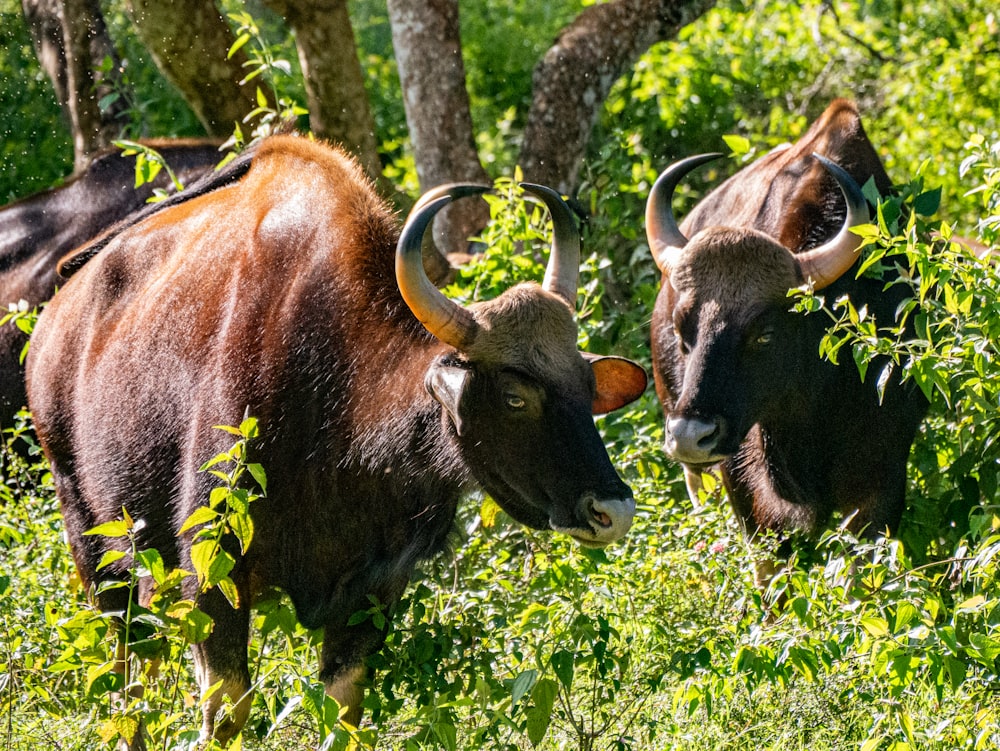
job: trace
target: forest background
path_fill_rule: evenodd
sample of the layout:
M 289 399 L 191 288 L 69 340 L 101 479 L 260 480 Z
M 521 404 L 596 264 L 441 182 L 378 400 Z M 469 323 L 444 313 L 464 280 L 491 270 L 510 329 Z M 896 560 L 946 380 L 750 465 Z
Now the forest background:
M 651 392 L 631 409 L 599 422 L 614 458 L 638 496 L 639 517 L 628 540 L 598 554 L 513 525 L 484 498 L 462 509 L 463 540 L 456 553 L 427 565 L 407 593 L 386 647 L 375 660 L 367 723 L 354 735 L 338 727 L 315 673 L 315 636 L 298 629 L 286 601 L 261 609 L 251 650 L 257 693 L 241 746 L 252 749 L 365 746 L 384 748 L 511 749 L 977 749 L 1000 748 L 1000 536 L 996 501 L 1000 312 L 996 271 L 925 233 L 933 228 L 996 244 L 1000 223 L 1000 22 L 992 3 L 890 0 L 787 3 L 726 1 L 699 5 L 692 18 L 639 55 L 609 86 L 574 173 L 561 186 L 587 214 L 582 337 L 589 348 L 648 360 L 648 323 L 659 280 L 644 240 L 642 210 L 652 179 L 673 159 L 705 151 L 732 151 L 732 156 L 679 191 L 679 215 L 713 184 L 779 143 L 794 140 L 835 96 L 853 98 L 913 221 L 882 222 L 881 253 L 910 268 L 929 324 L 923 342 L 896 342 L 890 332 L 866 332 L 850 319 L 837 330 L 859 364 L 874 351 L 892 352 L 905 373 L 924 373 L 933 407 L 912 454 L 907 514 L 897 539 L 861 545 L 835 530 L 813 551 L 804 545 L 767 594 L 754 588 L 751 550 L 742 540 L 723 496 L 713 488 L 693 507 L 678 470 L 662 454 L 662 415 Z M 108 620 L 89 609 L 74 579 L 51 485 L 42 465 L 10 455 L 5 464 L 0 533 L 0 748 L 90 749 L 115 742 L 130 720 L 112 708 Z M 593 3 L 462 0 L 460 28 L 475 157 L 490 179 L 512 178 L 519 165 L 533 100 L 532 74 L 554 42 Z M 51 84 L 39 65 L 19 5 L 0 0 L 0 200 L 6 202 L 57 183 L 71 172 L 78 153 Z M 348 5 L 374 128 L 378 172 L 391 198 L 404 208 L 426 186 L 413 147 L 386 3 L 356 0 Z M 159 72 L 130 15 L 141 3 L 101 5 L 128 83 L 103 103 L 123 105 L 126 138 L 204 135 L 206 124 Z M 248 84 L 261 111 L 240 127 L 247 138 L 267 117 L 309 102 L 292 34 L 273 4 L 219 2 L 257 77 Z M 148 636 L 165 654 L 159 680 L 150 679 L 138 711 L 163 749 L 189 747 L 197 736 L 197 697 L 185 649 L 192 623 L 163 616 Z M 518 279 L 538 277 L 538 259 L 512 242 L 540 234 L 518 201 L 494 203 L 490 253 L 460 270 L 448 294 L 487 297 Z M 635 12 L 663 4 L 634 2 Z

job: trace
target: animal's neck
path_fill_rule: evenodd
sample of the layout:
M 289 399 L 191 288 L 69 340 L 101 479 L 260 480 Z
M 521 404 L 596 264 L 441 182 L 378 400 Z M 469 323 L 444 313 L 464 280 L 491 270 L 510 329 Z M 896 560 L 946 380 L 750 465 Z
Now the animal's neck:
M 758 441 L 766 473 L 766 480 L 776 495 L 793 504 L 811 504 L 816 502 L 825 482 L 827 458 L 823 447 L 816 439 L 817 426 L 788 422 L 780 425 L 758 426 Z
M 358 391 L 360 395 L 350 407 L 356 432 L 351 442 L 353 462 L 374 474 L 406 484 L 416 477 L 425 478 L 433 477 L 443 487 L 465 487 L 470 481 L 469 473 L 460 453 L 454 432 L 439 403 L 428 393 L 424 383 L 425 373 L 434 356 L 426 350 L 418 348 L 408 352 L 397 353 L 368 387 Z

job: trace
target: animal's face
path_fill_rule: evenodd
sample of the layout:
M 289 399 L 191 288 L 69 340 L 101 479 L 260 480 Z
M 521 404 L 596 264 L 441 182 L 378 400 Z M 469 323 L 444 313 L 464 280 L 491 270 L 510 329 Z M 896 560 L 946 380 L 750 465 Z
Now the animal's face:
M 800 181 L 807 190 L 791 206 L 773 198 L 773 175 L 748 178 L 745 186 L 733 177 L 718 194 L 699 204 L 701 219 L 685 223 L 702 227 L 690 239 L 677 227 L 670 201 L 678 181 L 688 172 L 718 155 L 691 156 L 668 167 L 657 179 L 646 205 L 646 226 L 651 252 L 664 277 L 651 324 L 652 349 L 658 392 L 667 414 L 665 448 L 668 455 L 688 465 L 710 466 L 734 454 L 753 425 L 782 409 L 791 410 L 794 383 L 800 390 L 809 388 L 801 355 L 811 347 L 798 341 L 801 321 L 788 314 L 788 290 L 807 281 L 817 290 L 835 282 L 854 265 L 859 241 L 850 229 L 868 221 L 868 207 L 859 187 L 850 174 L 825 157 L 813 153 L 809 162 L 816 170 L 828 172 L 839 187 L 847 208 L 846 217 L 837 235 L 818 246 L 796 254 L 776 238 L 786 234 L 783 226 L 809 231 L 802 219 L 804 206 L 818 203 L 815 178 Z M 761 163 L 770 163 L 794 154 L 792 148 L 770 153 Z M 747 195 L 760 209 L 747 213 Z M 758 222 L 773 230 L 767 232 L 753 228 Z M 815 359 L 817 341 L 808 353 Z
M 462 308 L 444 297 L 427 279 L 420 258 L 420 240 L 433 214 L 453 198 L 483 192 L 483 187 L 457 185 L 437 187 L 420 199 L 408 218 L 397 246 L 397 279 L 403 299 L 426 329 L 450 348 L 449 353 L 435 359 L 424 378 L 429 392 L 444 407 L 442 419 L 450 421 L 465 464 L 488 493 L 517 520 L 529 526 L 563 531 L 587 545 L 604 545 L 622 536 L 629 528 L 635 506 L 632 493 L 616 474 L 592 419 L 592 413 L 612 411 L 637 398 L 647 385 L 643 368 L 621 358 L 585 358 L 576 348 L 577 328 L 574 317 L 581 243 L 571 210 L 555 192 L 542 186 L 523 186 L 549 207 L 555 231 L 543 285 L 519 284 L 493 300 Z
M 670 457 L 690 465 L 711 465 L 735 453 L 752 426 L 773 411 L 789 408 L 789 385 L 800 368 L 798 361 L 801 320 L 789 311 L 788 290 L 801 282 L 791 253 L 764 235 L 750 231 L 711 229 L 695 235 L 665 275 L 652 321 L 652 345 L 657 389 L 666 413 L 665 450 Z
M 645 386 L 645 374 L 634 363 L 616 358 L 589 362 L 576 350 L 573 315 L 564 301 L 532 284 L 510 290 L 496 300 L 475 306 L 474 313 L 483 333 L 470 352 L 448 356 L 435 362 L 427 376 L 428 389 L 444 407 L 469 468 L 486 491 L 517 521 L 535 528 L 551 528 L 569 534 L 585 545 L 604 545 L 622 536 L 629 528 L 635 506 L 632 494 L 613 468 L 592 416 L 594 409 L 614 409 L 638 396 Z

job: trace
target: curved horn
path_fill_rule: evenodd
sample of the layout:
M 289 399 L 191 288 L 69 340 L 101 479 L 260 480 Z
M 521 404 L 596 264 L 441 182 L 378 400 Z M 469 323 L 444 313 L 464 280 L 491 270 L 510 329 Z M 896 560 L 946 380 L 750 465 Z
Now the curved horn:
M 581 239 L 571 209 L 557 192 L 548 187 L 530 183 L 520 183 L 521 188 L 541 200 L 549 210 L 553 225 L 553 241 L 545 274 L 542 285 L 543 289 L 559 296 L 575 309 L 578 290 L 579 271 L 581 250 Z
M 813 156 L 820 161 L 837 182 L 844 197 L 847 207 L 846 217 L 843 226 L 836 236 L 826 243 L 796 256 L 803 279 L 811 279 L 815 290 L 822 289 L 832 283 L 852 267 L 857 257 L 856 252 L 861 242 L 860 238 L 849 230 L 853 227 L 870 222 L 868 205 L 857 182 L 841 167 L 824 156 L 814 153 Z
M 666 272 L 677 249 L 683 248 L 688 239 L 681 233 L 672 210 L 672 198 L 675 190 L 682 178 L 699 166 L 722 156 L 721 152 L 693 156 L 680 160 L 667 167 L 656 180 L 647 200 L 645 217 L 647 238 L 654 260 L 661 271 Z
M 428 204 L 440 198 L 447 196 L 454 198 L 458 198 L 475 194 L 475 192 L 471 192 L 467 189 L 474 186 L 458 183 L 444 183 L 429 189 L 420 195 L 418 199 L 411 208 L 410 213 L 411 215 L 421 209 Z M 485 192 L 489 188 L 483 188 Z
M 395 268 L 399 290 L 408 307 L 429 332 L 446 344 L 460 350 L 467 350 L 475 340 L 479 327 L 470 312 L 444 295 L 428 278 L 424 269 L 421 250 L 423 236 L 432 219 L 439 210 L 456 198 L 484 193 L 491 188 L 484 186 L 460 184 L 450 184 L 432 189 L 433 197 L 422 196 L 412 209 L 405 223 L 397 245 Z

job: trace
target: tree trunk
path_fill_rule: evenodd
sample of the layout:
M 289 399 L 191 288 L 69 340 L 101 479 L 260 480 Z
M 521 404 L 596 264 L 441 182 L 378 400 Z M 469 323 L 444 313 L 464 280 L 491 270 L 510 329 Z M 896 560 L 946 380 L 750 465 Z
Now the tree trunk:
M 520 159 L 526 180 L 548 185 L 565 194 L 573 192 L 578 185 L 578 173 L 592 129 L 613 83 L 629 69 L 652 44 L 672 38 L 683 28 L 715 5 L 716 0 L 613 0 L 586 9 L 566 28 L 536 67 L 533 76 L 533 99 L 523 138 Z
M 357 157 L 373 181 L 381 177 L 381 169 L 374 120 L 365 86 L 364 73 L 359 60 L 346 0 L 267 0 L 267 4 L 284 17 L 294 31 L 307 94 L 311 130 L 318 136 L 338 143 Z
M 235 40 L 228 24 L 211 0 L 129 0 L 129 10 L 139 35 L 163 73 L 181 93 L 210 135 L 224 137 L 232 133 L 235 125 L 257 106 L 255 85 L 240 86 L 239 81 L 248 73 L 243 64 L 248 60 L 242 49 L 227 59 L 228 52 Z
M 479 160 L 475 144 L 460 41 L 458 0 L 387 0 L 394 48 L 402 86 L 407 123 L 416 161 L 417 174 L 423 191 L 447 182 L 491 183 Z M 433 237 L 437 248 L 446 253 L 466 253 L 469 238 L 483 228 L 489 220 L 488 206 L 481 200 L 465 199 L 442 211 L 435 220 Z
M 128 96 L 120 75 L 120 61 L 109 35 L 97 0 L 22 0 L 22 9 L 31 34 L 38 59 L 52 82 L 59 102 L 68 119 L 74 144 L 75 166 L 77 172 L 85 167 L 93 154 L 108 146 L 128 125 Z M 100 100 L 114 91 L 122 95 L 101 111 Z M 102 70 L 102 64 L 107 57 L 111 65 Z

